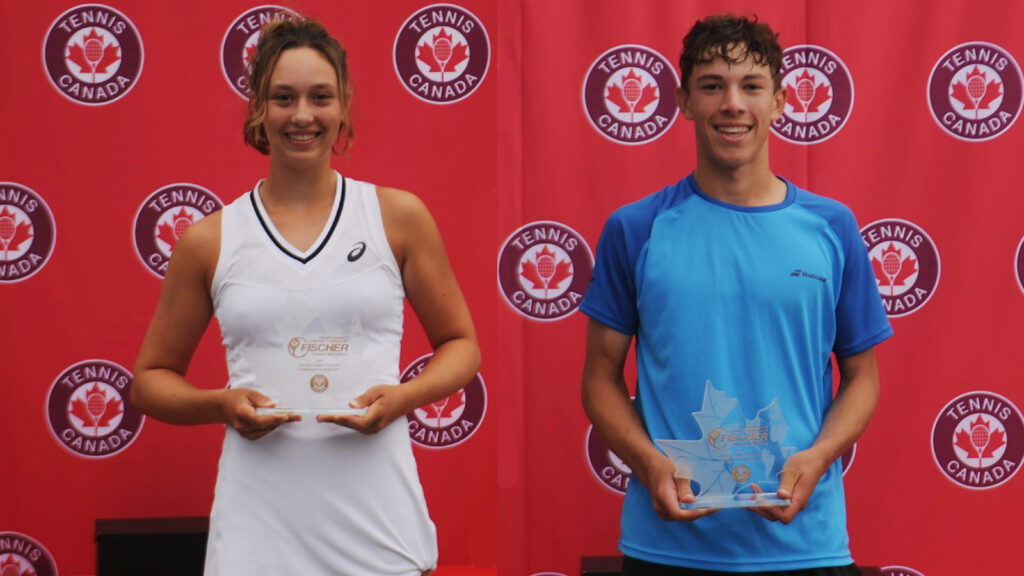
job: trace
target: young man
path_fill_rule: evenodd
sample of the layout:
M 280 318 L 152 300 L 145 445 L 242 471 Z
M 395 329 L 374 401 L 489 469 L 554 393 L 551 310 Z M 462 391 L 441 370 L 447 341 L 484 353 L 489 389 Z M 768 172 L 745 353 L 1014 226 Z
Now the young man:
M 800 189 L 770 172 L 768 153 L 770 123 L 782 115 L 787 96 L 780 77 L 782 50 L 769 26 L 741 17 L 715 16 L 696 23 L 685 39 L 680 62 L 682 85 L 676 93 L 683 115 L 695 124 L 697 156 L 696 171 L 678 183 L 617 210 L 607 222 L 599 242 L 593 280 L 580 308 L 589 318 L 583 385 L 584 407 L 601 437 L 632 469 L 635 481 L 629 484 L 623 507 L 620 546 L 626 557 L 623 575 L 700 575 L 742 573 L 838 576 L 857 575 L 848 546 L 840 456 L 851 447 L 868 424 L 878 398 L 878 375 L 873 347 L 892 335 L 855 218 L 843 205 Z M 778 478 L 778 496 L 792 500 L 788 506 L 749 509 L 686 510 L 679 505 L 696 501 L 689 480 L 676 477 L 676 467 L 651 439 L 699 440 L 703 432 L 694 415 L 703 411 L 706 386 L 735 401 L 747 420 L 774 405 L 789 428 L 778 446 L 788 457 Z M 634 335 L 638 368 L 636 402 L 631 401 L 622 370 Z M 830 355 L 834 352 L 842 377 L 834 399 Z

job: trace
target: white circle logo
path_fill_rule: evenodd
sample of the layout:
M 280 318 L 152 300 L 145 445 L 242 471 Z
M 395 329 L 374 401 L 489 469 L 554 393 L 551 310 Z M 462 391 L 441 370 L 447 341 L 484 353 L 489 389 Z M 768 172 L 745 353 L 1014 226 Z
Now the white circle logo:
M 814 144 L 825 141 L 837 134 L 846 123 L 852 111 L 854 99 L 853 79 L 843 61 L 830 51 L 820 46 L 804 45 L 785 49 L 781 70 L 782 84 L 787 90 L 787 98 L 783 115 L 772 124 L 772 131 L 781 138 L 796 144 Z
M 679 84 L 674 67 L 659 53 L 645 46 L 635 45 L 622 45 L 609 49 L 598 57 L 590 67 L 584 80 L 582 97 L 584 110 L 592 126 L 604 137 L 619 144 L 636 145 L 648 143 L 662 136 L 673 124 L 679 112 L 674 93 Z
M 141 38 L 135 26 L 124 14 L 110 7 L 98 4 L 85 4 L 67 10 L 53 22 L 45 39 L 43 50 L 43 62 L 51 84 L 65 97 L 79 104 L 93 106 L 109 104 L 125 96 L 137 83 L 143 67 L 144 53 Z
M 409 92 L 419 99 L 432 104 L 451 104 L 467 98 L 480 86 L 489 68 L 491 48 L 486 29 L 474 14 L 459 6 L 448 4 L 435 4 L 421 9 L 408 18 L 399 30 L 394 44 L 393 59 L 396 72 L 401 82 Z
M 1009 52 L 998 46 L 985 42 L 970 42 L 954 47 L 939 58 L 932 70 L 927 87 L 928 102 L 934 118 L 941 128 L 957 139 L 977 142 L 993 139 L 1005 132 L 1016 120 L 1024 103 L 1024 81 L 1019 65 Z

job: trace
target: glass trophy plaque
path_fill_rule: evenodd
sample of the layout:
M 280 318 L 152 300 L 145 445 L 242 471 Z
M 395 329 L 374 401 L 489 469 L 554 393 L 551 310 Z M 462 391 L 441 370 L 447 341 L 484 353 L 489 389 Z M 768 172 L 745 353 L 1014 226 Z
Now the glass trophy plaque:
M 294 337 L 287 343 L 287 347 L 251 349 L 245 350 L 245 356 L 255 372 L 255 381 L 252 387 L 272 399 L 277 406 L 270 408 L 257 408 L 257 414 L 287 413 L 341 415 L 364 415 L 367 408 L 351 408 L 348 403 L 364 391 L 343 378 L 342 366 L 349 350 L 347 337 L 318 336 L 314 337 Z
M 676 477 L 689 479 L 696 499 L 694 503 L 680 503 L 681 508 L 688 509 L 784 506 L 790 503 L 789 499 L 779 498 L 776 492 L 782 467 L 794 448 L 783 446 L 789 429 L 776 400 L 758 411 L 753 419 L 746 419 L 740 408 L 738 400 L 717 389 L 708 381 L 705 388 L 702 410 L 692 413 L 701 430 L 701 437 L 693 440 L 655 439 L 655 444 L 676 464 Z M 756 484 L 762 492 L 756 494 L 752 486 Z

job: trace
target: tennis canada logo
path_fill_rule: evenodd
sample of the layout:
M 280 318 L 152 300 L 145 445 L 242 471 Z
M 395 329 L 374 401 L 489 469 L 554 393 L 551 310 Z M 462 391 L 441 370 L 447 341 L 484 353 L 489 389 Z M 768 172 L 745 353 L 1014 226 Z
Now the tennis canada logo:
M 625 493 L 631 478 L 631 468 L 607 447 L 591 425 L 588 430 L 586 441 L 586 453 L 593 474 L 606 488 L 621 494 Z
M 537 221 L 519 228 L 506 239 L 498 258 L 498 276 L 499 286 L 508 304 L 521 314 L 533 320 L 552 321 L 566 317 L 576 311 L 590 281 L 594 264 L 593 256 L 588 245 L 576 231 L 561 223 L 549 221 Z
M 50 389 L 47 411 L 50 428 L 56 439 L 70 452 L 86 458 L 104 458 L 112 456 L 127 448 L 138 436 L 144 422 L 144 416 L 129 403 L 129 393 L 133 378 L 131 373 L 124 368 L 112 362 L 94 359 L 80 362 L 69 367 L 56 378 Z
M 914 569 L 903 566 L 886 566 L 881 569 L 883 576 L 925 576 L 924 574 Z
M 772 124 L 772 131 L 781 138 L 796 144 L 817 144 L 835 136 L 847 122 L 852 111 L 854 100 L 854 88 L 851 74 L 841 59 L 823 47 L 811 45 L 801 45 L 785 49 L 781 68 L 782 84 L 787 90 L 787 99 L 782 116 Z
M 871 263 L 887 315 L 891 317 L 900 317 L 916 312 L 932 297 L 938 285 L 940 274 L 939 254 L 935 244 L 923 229 L 907 220 L 887 219 L 874 222 L 861 229 L 861 235 L 867 247 Z
M 855 442 L 854 445 L 841 455 L 841 459 L 842 473 L 844 477 L 852 466 L 856 455 L 857 444 Z
M 171 254 L 182 235 L 189 226 L 223 207 L 221 200 L 211 192 L 195 184 L 177 183 L 160 188 L 148 197 L 141 205 L 136 215 L 133 236 L 137 255 L 149 271 L 162 279 L 165 275 Z
M 395 40 L 393 57 L 396 73 L 407 90 L 419 99 L 432 104 L 451 104 L 466 98 L 479 88 L 489 68 L 491 47 L 486 29 L 474 14 L 462 7 L 449 4 L 434 4 L 421 9 L 408 18 L 399 30 Z
M 1015 259 L 1015 269 L 1018 285 L 1023 292 L 1024 290 L 1024 238 L 1023 236 L 1017 249 Z
M 1003 484 L 1016 474 L 1024 457 L 1024 418 L 1018 408 L 1006 398 L 990 391 L 975 391 L 961 395 L 947 403 L 938 414 L 932 429 L 932 452 L 938 466 L 950 480 L 968 489 L 989 489 Z
M 98 4 L 87 4 L 74 7 L 60 15 L 51 25 L 44 42 L 43 63 L 51 83 L 63 96 L 76 103 L 89 106 L 107 105 L 123 97 L 136 85 L 142 71 L 144 56 L 142 42 L 136 27 L 124 14 L 110 7 Z
M 251 91 L 248 81 L 248 72 L 251 59 L 259 40 L 262 27 L 268 22 L 300 18 L 299 14 L 289 9 L 274 5 L 263 5 L 251 9 L 242 14 L 228 27 L 221 45 L 221 62 L 222 70 L 228 83 L 236 93 L 244 99 L 248 99 Z
M 22 533 L 11 531 L 2 531 L 0 535 L 0 575 L 29 576 L 56 576 L 58 572 L 53 556 L 41 543 Z
M 467 441 L 480 427 L 486 413 L 486 389 L 482 378 L 478 372 L 464 388 L 447 397 L 420 407 L 407 414 L 410 437 L 419 446 L 430 449 L 447 449 Z M 423 372 L 433 354 L 427 354 L 412 362 L 403 372 L 400 378 L 401 383 L 407 382 Z
M 955 47 L 940 57 L 932 70 L 928 84 L 928 102 L 934 118 L 941 128 L 957 139 L 976 142 L 993 139 L 1005 132 L 1018 118 L 1023 103 L 1022 90 L 1024 83 L 1019 65 L 1010 53 L 998 46 L 984 42 L 970 42 Z
M 55 245 L 56 229 L 52 213 L 43 199 L 32 190 L 20 184 L 9 182 L 0 182 L 0 284 L 20 282 L 37 273 L 49 260 Z
M 583 86 L 583 106 L 591 125 L 603 136 L 617 143 L 629 145 L 646 144 L 662 136 L 674 122 L 679 111 L 675 95 L 679 82 L 672 64 L 656 50 L 640 45 L 619 45 L 600 55 L 589 68 Z

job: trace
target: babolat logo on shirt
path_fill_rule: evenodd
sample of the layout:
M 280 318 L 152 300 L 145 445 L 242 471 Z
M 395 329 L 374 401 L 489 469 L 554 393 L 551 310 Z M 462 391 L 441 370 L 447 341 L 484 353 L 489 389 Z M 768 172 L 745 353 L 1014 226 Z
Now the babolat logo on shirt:
M 808 278 L 816 280 L 823 282 L 827 282 L 827 278 L 820 275 L 805 271 L 800 269 L 795 269 L 789 276 L 797 277 Z

